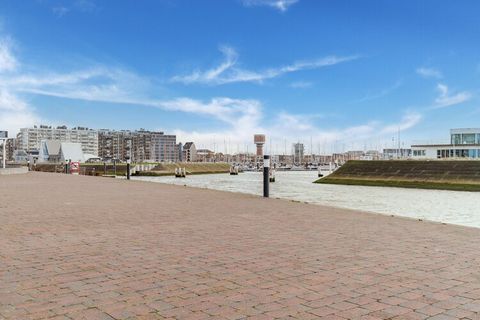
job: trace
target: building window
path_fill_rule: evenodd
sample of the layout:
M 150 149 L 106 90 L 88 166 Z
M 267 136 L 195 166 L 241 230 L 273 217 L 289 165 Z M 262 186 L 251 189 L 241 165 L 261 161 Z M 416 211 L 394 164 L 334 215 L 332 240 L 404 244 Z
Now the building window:
M 461 144 L 461 134 L 452 134 L 452 138 L 451 141 L 452 139 L 451 143 L 454 145 L 458 145 Z
M 475 144 L 475 134 L 463 134 L 462 137 L 462 144 Z
M 414 150 L 413 153 L 413 155 L 418 157 L 423 156 L 427 155 L 426 154 L 426 150 Z

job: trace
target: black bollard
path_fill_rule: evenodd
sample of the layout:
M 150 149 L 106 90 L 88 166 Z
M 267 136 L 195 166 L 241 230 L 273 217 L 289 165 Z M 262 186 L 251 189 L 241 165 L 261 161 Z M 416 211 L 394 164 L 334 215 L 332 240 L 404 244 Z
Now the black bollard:
M 270 160 L 270 156 L 268 155 L 264 155 L 263 166 L 263 196 L 267 198 L 269 197 L 269 176 Z
M 130 180 L 130 162 L 128 159 L 127 164 L 127 180 Z

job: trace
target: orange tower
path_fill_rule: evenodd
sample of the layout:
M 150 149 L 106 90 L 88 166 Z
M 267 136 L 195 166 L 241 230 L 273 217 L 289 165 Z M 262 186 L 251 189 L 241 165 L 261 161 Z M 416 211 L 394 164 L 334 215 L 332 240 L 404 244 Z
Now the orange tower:
M 265 143 L 266 139 L 264 134 L 255 134 L 254 137 L 254 142 L 256 145 L 256 155 L 259 156 L 263 156 L 263 146 Z

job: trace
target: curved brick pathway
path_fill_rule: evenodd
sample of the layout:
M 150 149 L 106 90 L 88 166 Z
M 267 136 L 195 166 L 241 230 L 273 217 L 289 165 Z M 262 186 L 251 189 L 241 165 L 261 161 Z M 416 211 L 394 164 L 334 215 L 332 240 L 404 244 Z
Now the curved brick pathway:
M 0 319 L 315 319 L 477 319 L 480 306 L 480 230 L 404 219 L 222 192 L 113 179 L 33 173 L 27 175 L 0 177 Z

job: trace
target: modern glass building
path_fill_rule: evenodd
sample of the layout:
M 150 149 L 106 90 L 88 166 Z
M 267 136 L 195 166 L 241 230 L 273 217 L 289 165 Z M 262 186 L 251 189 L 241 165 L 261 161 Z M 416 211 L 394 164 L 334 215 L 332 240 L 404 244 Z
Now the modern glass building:
M 435 159 L 458 158 L 480 159 L 480 128 L 466 128 L 462 129 L 454 129 L 450 130 L 450 144 L 422 144 L 412 145 L 412 154 L 414 159 Z
M 452 129 L 451 132 L 451 144 L 454 145 L 471 145 L 480 144 L 480 129 L 477 129 L 471 128 L 469 129 Z

